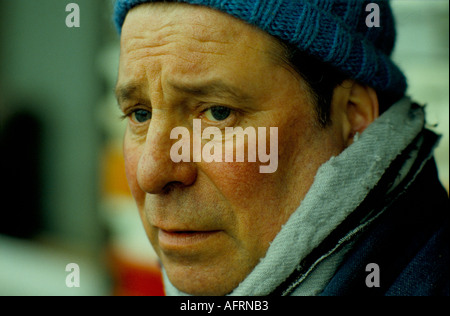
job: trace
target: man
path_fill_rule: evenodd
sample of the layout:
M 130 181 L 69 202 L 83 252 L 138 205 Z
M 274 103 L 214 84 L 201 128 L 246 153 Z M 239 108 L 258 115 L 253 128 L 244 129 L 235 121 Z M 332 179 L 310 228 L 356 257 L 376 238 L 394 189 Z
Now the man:
M 368 26 L 367 1 L 281 1 L 207 0 L 174 1 L 118 0 L 115 7 L 115 20 L 121 36 L 121 55 L 116 93 L 120 108 L 129 121 L 124 140 L 124 150 L 127 178 L 147 235 L 162 263 L 167 295 L 220 295 L 437 295 L 448 294 L 448 197 L 437 179 L 432 153 L 439 137 L 424 128 L 424 110 L 405 96 L 406 84 L 404 76 L 388 57 L 393 49 L 395 34 L 393 17 L 386 1 L 374 1 L 380 27 Z M 253 141 L 277 154 L 277 165 L 269 172 L 261 172 L 262 160 L 251 160 L 252 148 L 249 144 L 245 161 L 205 160 L 204 155 L 220 149 L 231 157 L 243 148 L 225 132 L 238 127 L 248 132 L 245 145 Z M 258 131 L 256 141 L 249 136 L 251 130 Z

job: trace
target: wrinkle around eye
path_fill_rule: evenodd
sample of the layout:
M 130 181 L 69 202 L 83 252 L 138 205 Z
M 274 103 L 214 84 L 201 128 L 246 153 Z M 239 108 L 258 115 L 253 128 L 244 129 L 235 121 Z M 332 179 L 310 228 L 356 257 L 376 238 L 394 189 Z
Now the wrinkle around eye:
M 139 122 L 134 118 L 133 117 L 137 111 L 145 111 L 150 113 L 152 112 L 145 109 L 141 109 L 137 108 L 135 109 L 129 109 L 124 112 L 125 113 L 122 117 L 122 118 L 127 120 L 127 130 L 133 135 L 137 137 L 135 138 L 141 139 L 141 138 L 145 139 L 148 132 L 149 126 L 151 121 L 151 117 L 147 120 L 143 122 Z

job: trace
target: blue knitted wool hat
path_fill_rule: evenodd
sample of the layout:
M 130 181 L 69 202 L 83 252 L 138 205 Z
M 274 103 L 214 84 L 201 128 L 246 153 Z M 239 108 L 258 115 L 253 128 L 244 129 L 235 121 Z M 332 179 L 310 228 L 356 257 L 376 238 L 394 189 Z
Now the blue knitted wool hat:
M 372 87 L 378 91 L 395 98 L 403 96 L 407 87 L 406 80 L 403 74 L 390 58 L 395 42 L 395 29 L 394 20 L 388 0 L 179 0 L 169 1 L 165 2 L 183 2 L 211 7 L 222 11 L 256 26 L 276 37 L 295 46 L 322 61 L 330 64 L 351 78 Z M 150 2 L 162 2 L 155 0 L 117 0 L 114 9 L 114 20 L 119 33 L 129 10 L 140 4 Z M 368 3 L 377 3 L 379 10 L 379 27 L 369 27 L 365 21 L 371 12 L 370 6 L 366 11 Z

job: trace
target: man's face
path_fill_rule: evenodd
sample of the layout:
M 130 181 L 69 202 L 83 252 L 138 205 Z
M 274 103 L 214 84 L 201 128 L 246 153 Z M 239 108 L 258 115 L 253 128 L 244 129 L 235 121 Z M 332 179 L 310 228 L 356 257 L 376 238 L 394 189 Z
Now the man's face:
M 271 242 L 300 203 L 308 190 L 320 165 L 342 150 L 343 144 L 334 126 L 324 129 L 317 124 L 314 106 L 309 100 L 304 81 L 276 58 L 277 46 L 269 35 L 228 15 L 207 8 L 180 4 L 148 4 L 136 7 L 128 14 L 122 30 L 120 65 L 117 89 L 120 106 L 129 119 L 124 141 L 124 153 L 127 177 L 146 232 L 163 265 L 172 284 L 180 290 L 191 294 L 222 295 L 231 292 L 252 270 L 264 256 Z M 171 146 L 178 141 L 170 138 L 173 127 L 186 127 L 192 133 L 194 119 L 200 119 L 203 128 L 214 126 L 223 130 L 228 127 L 278 128 L 278 169 L 273 173 L 260 173 L 260 162 L 173 162 L 170 155 Z M 270 138 L 266 137 L 268 150 Z

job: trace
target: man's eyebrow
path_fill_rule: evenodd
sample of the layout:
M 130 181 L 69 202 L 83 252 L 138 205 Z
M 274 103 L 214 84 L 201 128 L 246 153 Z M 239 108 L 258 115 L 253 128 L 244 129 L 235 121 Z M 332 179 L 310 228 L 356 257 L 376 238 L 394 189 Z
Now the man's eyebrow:
M 125 101 L 135 98 L 139 98 L 142 94 L 142 87 L 140 84 L 136 83 L 127 83 L 129 84 L 118 85 L 116 86 L 115 91 L 116 98 L 119 104 L 119 105 Z
M 171 87 L 179 92 L 190 94 L 196 96 L 214 96 L 227 98 L 231 98 L 238 102 L 243 102 L 247 101 L 251 99 L 250 95 L 246 93 L 240 89 L 234 86 L 227 84 L 220 80 L 216 80 L 203 83 L 181 83 L 169 82 Z

